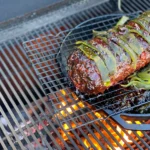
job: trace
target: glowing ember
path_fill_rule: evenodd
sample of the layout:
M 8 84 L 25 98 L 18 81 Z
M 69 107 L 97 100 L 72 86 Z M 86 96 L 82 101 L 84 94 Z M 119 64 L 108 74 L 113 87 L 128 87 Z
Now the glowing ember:
M 78 96 L 73 92 L 72 93 L 68 88 L 69 92 L 71 92 L 71 96 L 72 95 L 75 100 L 78 100 Z M 59 91 L 65 96 L 67 95 L 65 90 L 64 91 L 63 89 Z
M 61 89 L 60 91 L 63 95 L 67 95 L 66 94 L 65 90 Z
M 101 129 L 99 122 L 97 121 L 93 122 L 99 127 L 100 127 L 101 132 L 113 146 L 114 146 L 115 150 L 121 150 L 121 149 L 115 141 L 111 138 L 110 134 L 119 142 L 122 147 L 126 147 L 126 143 L 132 143 L 132 141 L 129 137 L 129 135 L 133 137 L 136 141 L 138 137 L 134 137 L 134 133 L 130 130 L 124 130 L 112 120 L 109 117 L 108 121 L 109 119 L 110 125 L 107 121 L 103 120 L 100 120 L 104 125 L 107 130 L 107 132 L 105 129 Z M 94 131 L 95 137 L 98 138 L 96 139 L 95 139 L 92 134 L 88 133 L 87 134 L 88 138 L 81 136 L 82 141 L 86 147 L 86 148 L 90 150 L 95 150 L 92 147 L 91 143 L 95 146 L 96 149 L 101 150 L 103 149 L 99 143 L 97 142 L 97 139 L 103 144 L 107 149 L 111 149 L 108 143 L 109 142 L 104 141 L 102 136 L 96 131 Z M 81 101 L 79 101 L 78 96 L 77 98 L 76 94 L 72 93 L 72 96 L 76 99 L 74 100 L 78 100 L 76 104 L 73 104 L 68 107 L 67 105 L 68 105 L 66 101 L 61 100 L 61 103 L 59 107 L 60 108 L 64 107 L 64 109 L 60 111 L 58 115 L 60 115 L 60 113 L 63 117 L 67 117 L 69 115 L 67 114 L 71 114 L 75 111 L 77 111 L 81 108 L 83 108 L 85 107 L 85 103 Z M 76 126 L 77 125 L 72 122 L 71 121 L 69 125 L 66 123 L 63 124 L 63 129 L 66 130 L 66 132 L 66 133 L 64 131 L 62 130 L 59 131 L 65 141 L 69 139 L 68 138 L 66 134 L 67 132 L 67 135 L 68 134 L 73 137 L 73 135 L 71 131 L 68 131 L 70 128 L 75 128 Z M 106 115 L 101 112 L 93 112 L 93 113 L 97 118 L 101 119 Z M 143 137 L 144 136 L 141 131 L 136 131 L 137 134 L 141 137 Z M 66 92 L 63 90 L 61 90 L 61 93 L 65 96 L 67 96 Z M 141 122 L 139 121 L 135 121 L 136 124 L 141 124 Z M 90 114 L 87 116 L 91 119 L 92 119 L 92 115 Z M 132 124 L 132 122 L 131 121 L 127 121 L 127 123 Z M 114 127 L 116 128 L 117 132 L 112 128 Z M 78 124 L 82 124 L 80 121 Z M 81 150 L 84 148 L 80 148 Z M 119 132 L 120 136 L 118 134 Z M 89 142 L 90 139 L 91 142 Z M 69 102 L 69 99 L 68 100 Z M 77 142 L 78 144 L 78 141 Z
M 141 131 L 136 131 L 137 134 L 141 137 L 143 137 L 144 136 Z M 136 124 L 141 124 L 141 122 L 139 121 L 135 121 Z M 130 121 L 126 121 L 127 123 L 132 124 L 132 122 Z
M 66 130 L 70 129 L 68 128 L 70 127 L 66 124 L 63 124 L 63 128 Z
M 125 146 L 125 143 L 112 128 L 106 121 L 102 120 L 103 123 L 108 130 L 120 144 L 121 146 Z M 116 130 L 120 133 L 121 137 L 123 137 L 124 140 L 129 143 L 132 143 L 132 140 L 130 140 L 127 134 L 123 131 L 121 127 L 117 125 L 116 128 Z M 107 138 L 112 144 L 116 150 L 121 150 L 121 148 L 119 147 L 117 147 L 116 143 L 112 140 L 109 134 L 104 130 L 103 129 L 102 134 L 106 136 Z M 88 134 L 88 137 L 90 140 L 98 150 L 102 150 L 102 148 L 95 138 L 90 134 Z M 83 138 L 83 137 L 81 138 L 83 142 L 88 149 L 92 150 L 94 149 L 90 147 L 92 147 L 87 138 Z M 98 132 L 96 132 L 94 133 L 97 138 L 97 139 L 101 141 L 102 137 L 101 136 Z M 100 113 L 96 112 L 95 111 L 95 116 L 98 118 L 102 118 L 102 115 Z M 69 129 L 69 126 L 66 124 L 64 124 L 63 127 L 66 131 L 67 130 Z M 130 130 L 126 130 L 126 132 L 130 135 L 132 135 L 132 131 Z M 144 135 L 139 131 L 137 131 L 137 134 L 141 137 Z M 75 124 L 71 124 L 72 129 L 73 128 L 76 127 Z M 110 145 L 106 145 L 108 149 L 112 149 L 108 146 Z M 140 124 L 142 124 L 139 121 L 135 123 Z M 131 124 L 132 122 L 130 121 L 126 121 Z M 113 122 L 114 123 L 113 126 L 115 126 L 115 123 Z M 63 136 L 64 138 L 64 135 Z
M 67 98 L 66 91 L 64 90 L 60 90 L 61 94 L 64 94 L 62 95 L 66 96 L 67 101 L 65 101 L 61 99 L 60 102 L 61 102 L 58 107 L 58 108 L 62 108 L 64 109 L 60 111 L 57 115 L 59 117 L 64 116 L 62 117 L 67 117 L 69 113 L 70 114 L 71 114 L 75 111 L 79 110 L 80 108 L 84 108 L 85 106 L 83 102 L 82 101 L 78 101 L 76 104 L 71 104 L 73 105 L 69 104 L 68 103 L 68 102 L 72 102 L 70 98 L 68 96 Z M 76 94 L 72 92 L 71 93 L 72 95 L 75 100 L 78 100 L 78 98 Z M 70 105 L 68 107 L 65 106 Z
M 106 121 L 102 120 L 103 123 L 107 129 L 120 144 L 121 146 L 125 146 L 125 142 L 118 135 Z M 132 140 L 130 140 L 127 134 L 122 130 L 120 126 L 119 127 L 117 124 L 116 129 L 120 134 L 122 138 L 123 137 L 124 140 L 129 143 L 132 143 Z M 102 150 L 102 148 L 95 138 L 90 134 L 88 134 L 88 137 L 90 140 L 98 150 Z M 121 148 L 117 147 L 116 143 L 112 140 L 110 135 L 104 130 L 103 129 L 102 133 L 109 140 L 115 148 L 117 150 L 121 150 Z M 91 150 L 93 149 L 87 138 L 83 138 L 83 137 L 81 138 L 86 147 Z M 96 132 L 94 133 L 97 138 L 97 139 L 101 141 L 102 137 L 101 136 L 98 132 Z M 101 113 L 95 112 L 95 116 L 98 118 L 102 118 L 102 115 L 100 114 Z M 65 130 L 68 130 L 69 128 L 70 127 L 66 124 L 64 124 L 63 127 Z M 132 131 L 130 130 L 126 130 L 126 131 L 130 136 L 132 133 Z M 139 136 L 143 136 L 141 132 L 139 131 L 137 131 L 137 132 Z M 76 125 L 72 123 L 71 125 L 71 129 L 72 128 L 76 127 Z M 112 149 L 108 146 L 110 145 L 106 145 L 108 149 Z M 131 121 L 127 121 L 128 123 L 132 123 Z M 113 122 L 114 123 L 113 126 L 115 126 L 115 123 Z M 140 124 L 140 122 L 138 122 L 136 123 Z M 64 133 L 62 136 L 64 137 Z
M 96 112 L 94 113 L 96 117 L 100 119 L 101 118 L 102 119 L 103 118 L 100 113 Z
M 117 130 L 128 143 L 132 143 L 131 139 L 130 141 L 128 137 L 118 125 L 116 129 L 117 129 Z M 124 143 L 123 140 L 120 140 L 119 142 L 123 147 Z M 130 134 L 133 132 L 129 130 L 127 131 L 129 135 Z
M 88 134 L 88 136 L 90 140 L 94 145 L 96 148 L 96 149 L 101 150 L 103 149 L 101 147 L 94 137 L 90 134 Z M 83 139 L 83 142 L 87 148 L 90 148 L 90 150 L 94 149 L 89 147 L 91 147 L 91 146 L 88 141 L 87 139 Z M 94 133 L 97 138 L 99 139 L 100 137 L 99 133 Z
M 64 122 L 63 127 L 66 131 L 67 130 L 69 129 L 69 126 L 65 123 Z M 76 126 L 73 122 L 71 125 L 72 128 L 75 128 Z
M 71 105 L 70 107 L 64 108 L 65 109 L 60 111 L 60 112 L 64 117 L 68 116 L 68 113 L 71 114 L 75 111 L 79 110 L 79 108 L 84 108 L 85 107 L 83 103 L 84 102 L 79 101 L 81 102 L 79 102 L 76 104 Z M 63 101 L 62 104 L 64 106 L 66 106 L 66 102 Z
M 68 136 L 66 134 L 63 130 L 59 129 L 59 131 L 62 137 L 65 141 L 68 140 Z M 68 134 L 70 134 L 69 131 Z

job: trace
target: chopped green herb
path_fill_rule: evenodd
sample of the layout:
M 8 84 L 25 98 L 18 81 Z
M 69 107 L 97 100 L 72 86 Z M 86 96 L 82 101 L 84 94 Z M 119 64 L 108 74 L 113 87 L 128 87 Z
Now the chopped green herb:
M 121 86 L 125 87 L 134 86 L 135 88 L 140 89 L 150 90 L 150 63 L 149 65 L 140 71 L 135 73 L 127 78 L 129 78 L 129 83 Z

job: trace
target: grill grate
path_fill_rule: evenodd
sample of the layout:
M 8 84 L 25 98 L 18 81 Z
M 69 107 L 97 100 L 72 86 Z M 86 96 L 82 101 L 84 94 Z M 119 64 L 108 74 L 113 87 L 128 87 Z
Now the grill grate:
M 56 34 L 62 30 L 67 30 L 74 27 L 79 24 L 79 23 L 96 16 L 113 13 L 113 11 L 110 3 L 107 2 L 102 4 L 71 16 L 54 23 L 44 26 L 26 34 L 19 37 L 9 37 L 10 40 L 4 41 L 0 44 L 1 62 L 2 66 L 1 73 L 1 84 L 0 117 L 0 149 L 27 150 L 28 149 L 48 149 L 52 150 L 57 149 L 88 149 L 90 148 L 99 149 L 92 143 L 97 142 L 101 147 L 101 149 L 115 149 L 115 145 L 116 146 L 121 149 L 149 149 L 150 141 L 150 132 L 148 131 L 132 131 L 132 135 L 128 133 L 128 131 L 121 128 L 123 132 L 119 132 L 116 128 L 117 124 L 113 123 L 109 119 L 104 122 L 98 121 L 97 124 L 86 125 L 85 128 L 79 128 L 79 130 L 74 130 L 70 132 L 62 131 L 60 129 L 58 120 L 51 119 L 53 115 L 53 111 L 51 107 L 51 102 L 45 96 L 44 98 L 45 93 L 42 87 L 39 82 L 35 73 L 29 62 L 27 57 L 24 51 L 22 43 L 25 41 L 49 34 Z M 124 0 L 122 7 L 125 13 L 141 10 L 143 11 L 150 8 L 150 4 L 149 0 L 139 1 L 141 0 Z M 60 97 L 60 93 L 54 93 L 50 95 L 51 99 Z M 124 132 L 133 143 L 128 142 L 124 139 L 122 135 Z M 123 146 L 118 139 L 118 138 L 124 142 Z M 69 138 L 65 139 L 64 133 Z M 87 140 L 83 142 L 83 138 Z M 139 133 L 143 135 L 142 136 L 138 135 Z M 94 137 L 95 141 L 91 138 Z M 102 117 L 106 117 L 103 114 Z M 107 142 L 107 145 L 103 144 Z M 96 134 L 97 131 L 99 135 Z M 92 146 L 87 146 L 90 144 Z
M 149 92 L 141 92 L 134 89 L 127 89 L 121 88 L 120 84 L 104 93 L 96 96 L 90 97 L 91 96 L 81 95 L 78 91 L 77 95 L 81 98 L 73 97 L 72 93 L 75 89 L 67 77 L 67 61 L 68 57 L 75 47 L 74 43 L 79 40 L 86 40 L 92 38 L 92 30 L 98 30 L 102 31 L 107 30 L 115 25 L 119 19 L 120 19 L 121 15 L 107 15 L 101 17 L 93 18 L 79 25 L 74 29 L 68 30 L 70 31 L 65 31 L 61 32 L 55 36 L 51 35 L 46 36 L 24 42 L 24 46 L 31 62 L 47 95 L 51 93 L 59 93 L 59 97 L 54 98 L 50 98 L 53 107 L 55 112 L 54 111 L 55 115 L 59 120 L 62 127 L 66 123 L 69 127 L 68 131 L 77 128 L 102 119 L 106 119 L 111 116 L 129 110 L 144 104 L 150 103 Z M 94 119 L 89 118 L 89 115 L 93 115 L 103 109 L 111 109 L 113 112 L 104 118 L 99 118 L 95 117 Z M 128 15 L 131 19 L 137 16 L 140 12 Z M 90 101 L 90 107 L 96 108 L 92 112 L 88 105 Z M 84 99 L 83 106 L 79 106 L 83 98 Z M 65 98 L 66 93 L 70 99 Z M 75 107 L 79 107 L 76 111 Z M 69 115 L 62 116 L 67 113 Z M 72 127 L 72 123 L 76 124 Z M 82 124 L 78 124 L 81 122 L 82 120 Z

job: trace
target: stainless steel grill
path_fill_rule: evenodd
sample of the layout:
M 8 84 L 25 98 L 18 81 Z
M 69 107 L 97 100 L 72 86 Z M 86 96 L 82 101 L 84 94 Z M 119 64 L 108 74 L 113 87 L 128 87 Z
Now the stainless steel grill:
M 57 22 L 45 26 L 21 36 L 5 41 L 0 44 L 1 62 L 2 66 L 1 73 L 1 84 L 0 129 L 0 149 L 71 149 L 106 149 L 110 148 L 113 149 L 117 148 L 124 149 L 149 149 L 150 142 L 150 135 L 149 131 L 132 131 L 124 130 L 111 119 L 104 121 L 98 121 L 75 130 L 68 132 L 60 128 L 60 123 L 57 117 L 53 116 L 55 109 L 52 108 L 52 103 L 51 99 L 59 100 L 62 96 L 69 99 L 67 95 L 63 95 L 63 91 L 56 92 L 60 87 L 57 89 L 50 89 L 54 92 L 48 96 L 50 98 L 44 97 L 45 93 L 37 78 L 33 69 L 29 62 L 22 45 L 23 42 L 50 34 L 56 34 L 62 30 L 67 30 L 74 27 L 81 22 L 93 17 L 110 13 L 112 13 L 111 6 L 109 2 L 103 4 L 89 9 Z M 123 1 L 123 10 L 126 12 L 141 10 L 143 11 L 150 8 L 150 2 L 146 0 L 144 1 L 129 1 Z M 106 114 L 101 113 L 101 117 L 105 117 Z M 91 116 L 94 118 L 98 116 L 99 114 Z M 82 101 L 77 105 L 82 106 Z M 128 136 L 128 140 L 122 136 Z M 136 119 L 136 124 L 140 123 Z M 66 89 L 69 93 L 70 89 Z M 66 130 L 69 127 L 65 127 Z

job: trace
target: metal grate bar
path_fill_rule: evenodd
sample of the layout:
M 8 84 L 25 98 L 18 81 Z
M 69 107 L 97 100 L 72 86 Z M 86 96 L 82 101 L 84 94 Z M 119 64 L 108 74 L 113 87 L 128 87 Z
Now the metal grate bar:
M 149 147 L 149 145 L 143 140 L 144 139 L 140 137 L 137 133 L 139 131 L 133 131 L 133 133 L 134 133 L 136 137 L 139 137 L 137 138 L 141 140 L 139 141 L 141 141 L 144 146 L 145 144 L 145 147 Z M 136 121 L 133 122 L 136 124 Z M 145 135 L 147 135 L 146 133 Z M 144 133 L 145 133 L 145 132 L 144 131 Z M 149 136 L 149 138 L 150 138 L 150 137 Z
M 95 147 L 92 142 L 87 138 L 89 141 L 91 145 L 93 145 L 93 147 Z M 85 137 L 87 136 L 84 134 L 85 133 L 81 131 L 83 130 L 80 130 Z M 73 108 L 71 107 L 70 107 L 71 109 Z M 69 114 L 67 115 L 71 116 Z M 71 118 L 72 117 L 70 117 L 70 118 Z M 75 123 L 75 122 L 74 121 L 74 123 Z
M 62 140 L 63 141 L 62 137 L 59 135 L 59 136 Z M 57 133 L 56 129 L 55 132 Z M 51 90 L 50 87 L 49 89 Z M 32 36 L 32 35 L 31 34 L 31 36 Z M 55 98 L 55 95 L 54 96 Z
M 133 150 L 133 148 L 131 146 L 122 136 L 114 127 L 113 124 L 112 126 L 109 120 L 107 122 L 109 125 L 114 131 L 115 132 L 116 132 L 118 136 L 119 134 L 119 136 L 122 140 L 127 146 L 129 148 L 131 149 L 129 150 Z M 117 140 L 117 139 L 116 138 L 116 140 Z
M 46 106 L 46 105 L 45 104 L 45 106 Z M 56 132 L 57 132 L 57 131 L 56 130 Z M 61 138 L 61 137 L 60 136 L 60 138 Z
M 108 140 L 106 136 L 102 134 L 97 125 L 93 124 L 92 125 L 98 132 L 105 141 L 107 144 L 108 142 L 108 144 L 113 150 L 113 146 L 112 143 Z M 99 120 L 98 122 L 100 124 L 101 124 Z M 94 115 L 93 114 L 93 116 L 94 116 Z
M 68 139 L 67 141 L 63 139 L 62 133 L 58 130 L 62 127 L 58 119 L 54 114 L 53 109 L 51 106 L 53 101 L 53 108 L 59 105 L 63 108 L 56 111 L 63 117 L 60 111 L 66 109 L 69 105 L 71 111 L 74 111 L 74 107 L 71 106 L 74 105 L 80 110 L 74 113 L 77 117 L 78 113 L 82 115 L 83 115 L 85 110 L 79 106 L 78 102 L 81 101 L 73 99 L 72 95 L 69 90 L 66 86 L 67 81 L 63 81 L 63 85 L 59 84 L 56 88 L 55 85 L 57 83 L 62 82 L 62 77 L 58 82 L 56 77 L 61 74 L 59 73 L 55 74 L 57 76 L 49 75 L 51 79 L 53 77 L 53 82 L 50 87 L 48 82 L 45 88 L 49 93 L 49 99 L 43 99 L 45 92 L 39 82 L 31 65 L 28 61 L 28 59 L 21 43 L 28 40 L 37 38 L 37 37 L 49 34 L 61 32 L 63 30 L 68 30 L 74 27 L 80 23 L 90 18 L 110 13 L 113 11 L 111 4 L 107 2 L 84 11 L 83 11 L 62 20 L 45 26 L 24 35 L 16 38 L 12 40 L 7 41 L 1 44 L 0 52 L 4 55 L 4 59 L 2 56 L 3 64 L 5 67 L 2 73 L 2 93 L 3 101 L 11 113 L 15 107 L 16 117 L 14 111 L 11 115 L 15 122 L 18 129 L 19 130 L 15 131 L 11 123 L 3 106 L 0 106 L 0 119 L 4 114 L 9 126 L 14 131 L 10 134 L 8 134 L 5 125 L 0 122 L 0 127 L 4 136 L 2 139 L 0 136 L 0 142 L 4 150 L 8 148 L 13 149 L 20 149 L 25 148 L 26 144 L 30 145 L 32 147 L 29 149 L 34 149 L 32 144 L 33 140 L 39 147 L 39 148 L 44 149 L 39 143 L 38 138 L 42 138 L 45 145 L 49 149 L 62 149 L 61 144 L 56 140 L 56 136 L 61 140 L 66 149 L 71 149 L 72 147 L 75 149 L 89 149 L 83 141 L 82 138 L 87 138 L 87 142 L 96 150 L 94 143 L 90 137 L 85 133 L 84 134 L 84 129 L 94 138 L 98 145 L 104 149 L 109 149 L 103 142 L 107 143 L 111 149 L 115 149 L 112 141 L 121 149 L 143 149 L 149 148 L 149 142 L 150 138 L 149 133 L 141 132 L 144 136 L 142 139 L 135 130 L 134 135 L 139 140 L 137 140 L 132 136 L 125 130 L 123 130 L 129 138 L 134 143 L 128 143 L 121 135 L 115 127 L 108 119 L 106 122 L 125 144 L 128 147 L 124 148 L 119 142 L 108 129 L 102 121 L 98 120 L 91 124 L 87 124 L 83 126 L 79 129 L 73 130 L 69 132 L 65 130 L 64 131 Z M 126 12 L 131 12 L 139 10 L 145 10 L 150 8 L 150 4 L 149 0 L 145 0 L 141 2 L 140 0 L 127 0 L 123 2 L 122 9 Z M 19 134 L 24 135 L 23 131 L 31 131 L 31 127 L 32 128 L 36 129 L 36 133 L 31 132 L 31 136 L 23 136 L 22 140 L 15 138 L 16 143 L 14 143 L 14 136 L 18 137 Z M 67 102 L 67 106 L 63 106 L 60 100 L 62 98 L 66 101 L 69 99 L 60 92 L 60 89 L 63 89 L 67 92 L 68 96 L 73 101 Z M 51 56 L 51 51 L 47 51 L 48 55 L 44 56 L 42 59 L 48 58 L 52 60 L 56 56 L 57 52 L 57 47 L 52 47 L 55 51 L 55 55 Z M 93 111 L 85 115 L 86 119 L 91 121 L 90 114 L 92 119 L 96 119 L 95 113 L 94 109 Z M 43 138 L 45 135 L 49 137 L 54 144 L 56 148 L 52 148 L 47 138 Z M 51 69 L 50 73 L 54 74 L 55 71 L 61 69 L 59 67 L 55 69 Z M 103 140 L 98 139 L 94 132 L 99 133 Z M 72 115 L 65 111 L 69 118 L 70 119 L 75 119 Z M 103 130 L 112 136 L 108 138 L 103 132 Z M 53 62 L 54 65 L 49 65 L 49 69 L 53 66 L 57 66 L 58 63 Z M 40 124 L 42 124 L 43 129 L 39 129 L 36 127 Z M 85 108 L 89 109 L 85 100 L 84 102 Z M 22 112 L 26 114 L 27 119 L 26 121 L 23 114 L 22 116 Z M 43 75 L 45 73 L 41 72 L 38 75 L 38 77 Z M 48 78 L 45 77 L 42 82 L 44 83 Z M 48 125 L 43 124 L 43 121 L 47 121 Z M 54 44 L 54 40 L 51 40 L 51 45 Z M 84 121 L 79 118 L 80 122 L 84 123 Z M 30 124 L 25 122 L 30 119 Z M 64 36 L 64 31 L 60 34 Z M 21 122 L 24 126 L 19 126 Z M 57 41 L 56 46 L 60 45 Z M 88 97 L 91 101 L 94 99 Z M 51 134 L 55 132 L 55 136 Z M 74 137 L 71 136 L 70 133 L 74 135 Z M 74 120 L 76 125 L 77 125 L 76 120 Z M 53 115 L 53 121 L 51 118 Z M 65 119 L 60 121 L 66 121 Z M 42 69 L 45 70 L 44 66 Z M 101 130 L 102 126 L 104 128 Z M 79 131 L 81 135 L 78 134 Z M 49 71 L 46 72 L 49 74 Z M 17 120 L 20 119 L 20 122 Z M 48 57 L 52 56 L 52 58 Z M 19 105 L 15 103 L 19 103 Z M 9 102 L 11 105 L 10 107 Z
M 147 136 L 149 135 L 145 133 L 147 132 L 143 132 L 144 136 L 149 140 L 150 140 L 150 136 Z
M 98 121 L 99 125 L 104 129 L 105 129 L 105 130 L 110 136 L 113 141 L 123 150 L 124 150 L 124 149 L 116 139 L 112 134 L 113 133 L 110 133 L 106 127 L 101 123 L 103 122 Z M 91 113 L 94 119 L 96 119 L 95 115 L 92 114 L 94 113 Z M 110 146 L 113 148 L 112 144 L 109 142 Z M 94 127 L 97 125 L 93 124 Z M 99 130 L 98 134 L 100 132 Z M 106 138 L 106 137 L 105 136 L 105 138 Z
M 22 58 L 16 50 L 17 49 L 13 46 L 16 45 L 20 48 L 19 49 L 23 51 L 23 48 L 21 44 L 19 44 L 21 43 L 17 41 L 19 40 L 15 40 L 15 43 L 14 41 L 12 45 L 11 43 L 12 48 L 13 48 L 17 55 L 20 59 L 21 62 L 22 60 L 22 62 L 27 69 L 29 66 L 27 66 L 26 61 L 25 63 L 24 59 L 22 59 Z M 31 83 L 31 85 L 34 90 L 35 92 L 36 90 L 36 94 L 37 94 L 39 98 L 42 98 L 42 96 L 37 89 L 37 87 L 33 86 L 32 81 L 30 78 L 29 79 L 27 75 L 24 71 L 24 68 L 23 70 L 21 66 L 20 65 L 20 69 L 23 73 L 29 83 Z M 39 88 L 40 86 L 40 90 L 44 93 L 44 91 L 40 84 L 38 80 L 30 69 L 27 70 L 29 70 L 32 77 L 36 82 L 36 83 L 38 86 Z
M 19 113 L 17 113 L 25 125 L 29 131 L 29 133 L 31 133 L 32 135 L 32 133 L 29 127 L 24 119 L 21 114 L 21 113 L 13 101 L 13 99 L 11 99 L 11 97 L 6 89 L 3 85 L 2 83 L 2 87 L 9 96 L 11 100 L 11 102 L 17 111 Z M 27 116 L 28 114 L 28 116 L 32 122 L 34 125 L 34 123 L 33 119 L 29 116 L 27 111 L 25 107 L 24 106 L 24 105 L 19 97 L 19 96 L 15 91 L 9 82 L 7 80 L 8 85 L 10 86 L 13 91 L 13 92 L 18 99 L 20 104 L 21 104 L 22 108 L 24 108 L 24 113 L 25 111 Z M 7 108 L 8 109 L 11 111 L 11 110 L 8 105 L 5 101 L 4 99 L 3 103 L 5 103 L 5 105 Z M 15 80 L 13 80 L 17 85 L 19 89 L 19 86 L 16 80 L 14 79 L 16 78 L 12 78 Z M 39 141 L 37 141 L 35 136 L 33 136 L 34 140 L 36 141 L 39 146 L 40 146 L 38 142 Z M 15 116 L 11 117 L 13 118 L 13 120 L 17 122 L 15 118 Z M 23 95 L 27 100 L 27 98 L 23 93 Z M 18 128 L 20 128 L 19 124 L 17 124 Z M 3 63 L 2 61 L 2 63 L 5 67 L 6 68 L 7 68 Z M 24 134 L 23 131 L 20 133 Z M 14 114 L 12 112 L 9 114 Z M 35 127 L 38 131 L 38 127 L 37 129 L 35 125 Z M 30 103 L 31 107 L 32 107 L 32 106 Z M 33 112 L 35 112 L 34 109 Z M 25 134 L 24 137 L 26 137 Z M 2 73 L 3 75 L 3 70 Z M 38 114 L 37 115 L 38 117 Z
M 44 126 L 46 126 L 41 122 L 41 120 L 39 119 L 39 115 L 36 113 L 36 111 L 32 108 L 32 106 L 26 96 L 27 96 L 22 93 L 25 98 L 26 99 L 28 104 L 34 113 L 34 114 L 41 124 Z M 14 93 L 16 93 L 17 98 L 18 97 L 18 99 L 20 99 L 19 103 L 22 105 L 22 107 L 24 107 L 25 110 L 24 104 L 21 102 L 21 99 L 19 98 L 19 96 L 17 96 L 17 94 L 13 88 L 13 87 L 10 88 L 13 90 Z M 40 108 L 39 104 L 36 101 L 35 102 L 37 104 L 37 106 L 39 106 L 39 109 L 42 109 L 42 108 Z M 15 78 L 13 78 L 13 81 L 16 81 L 16 84 L 17 84 L 17 82 Z M 34 123 L 33 119 L 31 119 L 31 116 L 30 118 L 34 124 Z M 37 129 L 38 132 L 41 132 L 38 130 L 38 128 L 36 128 L 36 126 L 35 127 L 36 129 Z M 50 136 L 48 129 L 47 132 Z M 13 116 L 14 120 L 16 119 Z M 18 74 L 18 77 L 19 77 L 19 74 Z M 25 113 L 28 114 L 28 112 Z M 43 112 L 43 114 L 46 114 Z M 38 141 L 35 139 L 35 141 Z M 6 68 L 6 65 L 5 68 Z M 9 82 L 8 82 L 9 85 Z M 18 86 L 19 87 L 19 85 Z M 19 114 L 21 114 L 19 113 Z M 33 133 L 31 132 L 31 133 Z M 53 139 L 55 141 L 54 139 Z M 8 48 L 8 47 L 7 47 Z M 7 58 L 7 57 L 6 58 Z M 9 61 L 9 60 L 8 60 Z M 13 66 L 12 66 L 13 67 Z M 23 80 L 22 80 L 23 81 Z M 21 89 L 20 89 L 21 90 Z M 39 133 L 40 134 L 40 133 Z M 51 136 L 50 137 L 51 137 Z M 37 142 L 38 143 L 38 142 Z M 39 146 L 40 146 L 40 145 Z
M 145 145 L 145 147 L 149 147 L 149 145 L 142 139 L 144 138 L 142 138 L 134 131 L 132 132 L 136 135 L 135 136 L 139 138 L 142 143 L 142 146 Z
M 38 144 L 39 144 L 34 135 L 33 135 L 31 130 L 26 122 L 22 116 L 21 113 L 11 98 L 11 101 L 17 113 L 23 122 L 27 129 L 31 134 L 33 138 L 36 142 Z M 26 142 L 29 143 L 30 143 L 28 139 L 24 133 L 24 132 L 20 126 L 19 122 L 15 119 L 13 119 L 15 123 L 17 126 L 17 127 L 20 131 L 22 136 L 25 137 Z M 15 116 L 11 110 L 8 106 L 8 105 L 4 99 L 3 98 L 3 102 L 8 110 L 9 110 L 9 114 L 11 115 L 11 118 L 15 118 Z M 9 96 L 8 91 L 6 91 L 6 90 L 3 84 L 2 83 L 2 87 L 7 94 L 8 94 Z M 8 120 L 7 121 L 8 123 Z
M 26 148 L 24 148 L 22 143 L 20 141 L 19 137 L 16 135 L 13 127 L 9 121 L 6 115 L 2 110 L 1 106 L 0 109 L 0 111 L 2 115 L 2 117 L 3 115 L 6 120 L 8 124 L 9 129 L 10 129 L 14 136 L 16 140 L 19 144 L 20 148 L 24 150 Z M 3 98 L 2 96 L 2 100 L 6 101 L 3 99 Z M 10 109 L 9 111 L 12 113 Z M 13 115 L 13 117 L 14 117 L 14 116 Z M 15 123 L 16 123 L 16 122 L 15 121 Z M 19 126 L 18 125 L 18 127 L 19 127 Z
M 92 144 L 91 141 L 90 143 Z M 83 132 L 83 134 L 84 134 L 84 133 Z
M 3 149 L 7 149 L 7 148 L 1 137 L 0 138 L 0 145 L 1 143 L 0 147 L 1 145 Z M 1 125 L 0 124 L 0 126 L 1 126 Z
M 46 35 L 44 34 L 46 33 L 42 32 L 43 35 Z M 47 32 L 49 32 L 48 29 Z M 54 33 L 56 32 L 54 31 L 53 31 Z M 39 36 L 38 33 L 37 36 Z M 51 70 L 52 72 L 52 69 Z M 52 91 L 51 90 L 51 92 L 52 92 Z M 55 98 L 56 98 L 56 97 L 55 96 Z
M 111 139 L 122 149 L 124 149 L 122 146 L 112 134 L 113 133 L 110 133 L 108 129 L 101 123 L 103 122 L 98 122 L 100 123 L 100 127 L 101 125 L 103 129 L 109 134 Z
M 128 134 L 127 130 L 122 131 L 128 136 L 130 137 L 130 138 L 136 146 L 140 149 L 142 148 L 140 146 L 133 137 L 129 135 L 129 132 Z
M 0 124 L 0 128 L 4 131 L 2 132 L 6 133 L 5 135 L 9 144 L 10 144 L 13 149 L 15 149 L 15 146 L 13 142 L 12 143 L 12 139 L 9 139 L 11 138 L 7 135 L 7 132 L 3 124 L 2 123 L 1 121 Z M 0 107 L 0 111 L 2 109 L 1 105 Z
M 136 6 L 134 2 L 136 1 L 133 0 L 131 1 L 122 1 L 122 7 L 123 11 L 128 13 L 131 12 L 141 10 L 143 11 L 150 8 L 150 1 L 148 0 L 142 0 L 144 1 L 137 0 L 137 2 L 136 0 L 137 4 Z M 147 6 L 147 8 L 144 7 Z

